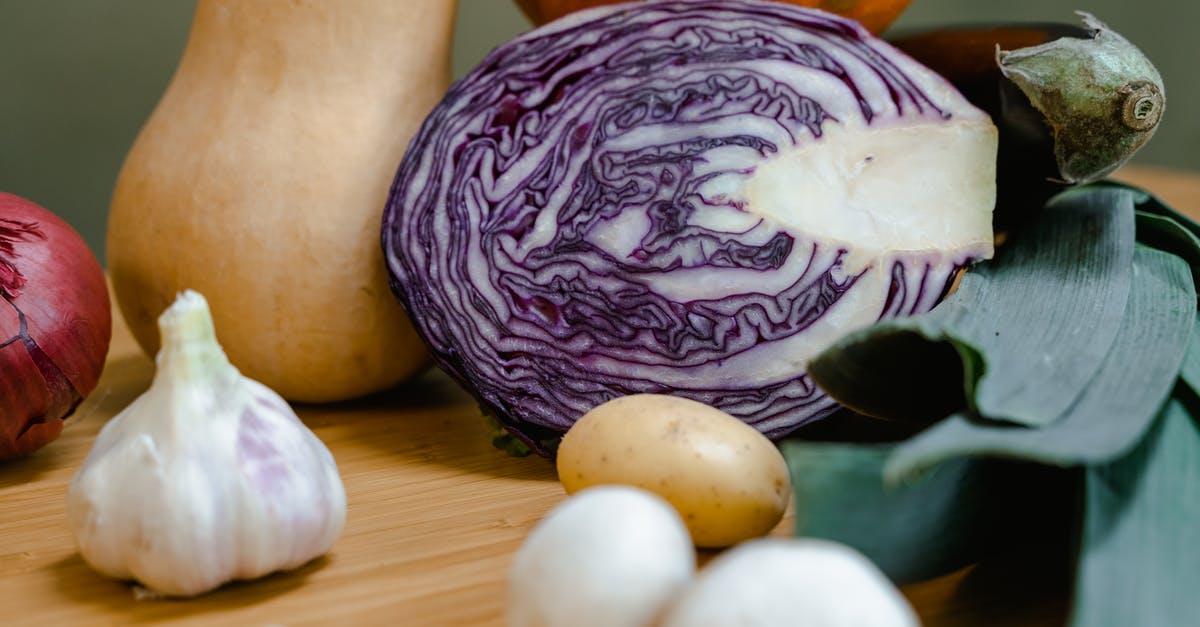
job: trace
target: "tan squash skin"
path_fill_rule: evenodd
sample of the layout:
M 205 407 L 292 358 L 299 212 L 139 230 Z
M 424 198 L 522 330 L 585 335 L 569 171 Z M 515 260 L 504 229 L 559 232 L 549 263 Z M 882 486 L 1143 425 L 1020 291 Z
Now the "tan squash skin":
M 380 240 L 382 208 L 407 142 L 449 85 L 451 43 L 456 6 L 455 0 L 199 0 L 190 37 L 175 76 L 129 152 L 114 190 L 107 231 L 107 264 L 120 310 L 143 350 L 154 355 L 158 345 L 157 317 L 183 288 L 198 290 L 210 301 L 220 342 L 237 368 L 293 401 L 326 402 L 357 397 L 393 386 L 428 366 L 428 355 L 388 287 Z

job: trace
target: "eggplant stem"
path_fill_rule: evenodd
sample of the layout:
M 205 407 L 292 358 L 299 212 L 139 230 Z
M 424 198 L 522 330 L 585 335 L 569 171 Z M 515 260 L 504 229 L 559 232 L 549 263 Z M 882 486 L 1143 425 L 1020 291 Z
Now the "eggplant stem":
M 1146 131 L 1154 128 L 1161 118 L 1165 103 L 1162 92 L 1154 83 L 1147 81 L 1132 81 L 1124 86 L 1120 91 L 1123 96 L 1123 102 L 1121 120 L 1124 125 L 1131 130 L 1138 131 Z

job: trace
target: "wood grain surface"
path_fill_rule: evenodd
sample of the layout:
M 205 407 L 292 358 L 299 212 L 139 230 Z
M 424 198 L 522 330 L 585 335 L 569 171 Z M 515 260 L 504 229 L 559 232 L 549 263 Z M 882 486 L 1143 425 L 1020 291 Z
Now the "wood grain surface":
M 513 554 L 532 525 L 564 495 L 550 463 L 537 457 L 511 458 L 492 448 L 482 417 L 469 397 L 444 376 L 434 371 L 393 392 L 353 403 L 297 407 L 300 417 L 326 442 L 336 458 L 348 492 L 349 506 L 346 532 L 328 555 L 297 571 L 228 586 L 198 598 L 179 600 L 144 598 L 133 585 L 96 574 L 79 557 L 65 522 L 65 490 L 100 427 L 149 386 L 153 363 L 139 351 L 118 319 L 110 355 L 99 387 L 70 419 L 60 439 L 32 456 L 0 467 L 0 625 L 123 625 L 157 623 L 180 625 L 503 625 L 507 568 Z M 1065 618 L 1068 584 L 1049 563 L 1031 556 L 1016 556 L 903 588 L 927 625 L 1059 625 Z M 1181 211 L 1200 217 L 1200 174 L 1128 167 L 1115 177 L 1147 188 Z M 789 515 L 774 533 L 788 535 L 792 522 Z

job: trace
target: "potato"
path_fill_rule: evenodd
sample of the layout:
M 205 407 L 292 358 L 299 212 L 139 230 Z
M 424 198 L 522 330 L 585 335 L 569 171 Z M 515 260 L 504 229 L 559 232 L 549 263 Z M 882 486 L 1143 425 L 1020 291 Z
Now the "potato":
M 557 474 L 568 494 L 596 484 L 620 484 L 636 486 L 658 494 L 674 506 L 684 520 L 697 547 L 723 547 L 766 534 L 782 519 L 791 491 L 787 466 L 777 447 L 757 430 L 724 412 L 693 400 L 663 395 L 641 394 L 617 398 L 594 408 L 575 423 L 562 439 L 557 455 Z

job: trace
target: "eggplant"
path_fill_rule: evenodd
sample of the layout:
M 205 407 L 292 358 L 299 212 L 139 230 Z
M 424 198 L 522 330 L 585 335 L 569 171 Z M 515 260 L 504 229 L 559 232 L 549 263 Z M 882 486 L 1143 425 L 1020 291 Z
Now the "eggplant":
M 993 24 L 947 27 L 898 35 L 889 42 L 950 81 L 974 104 L 989 114 L 1000 129 L 997 175 L 997 204 L 993 225 L 999 235 L 1014 230 L 1034 215 L 1050 197 L 1070 186 L 1101 180 L 1130 159 L 1155 133 L 1165 109 L 1165 93 L 1159 71 L 1137 47 L 1090 14 L 1079 12 L 1083 25 L 1064 23 Z

